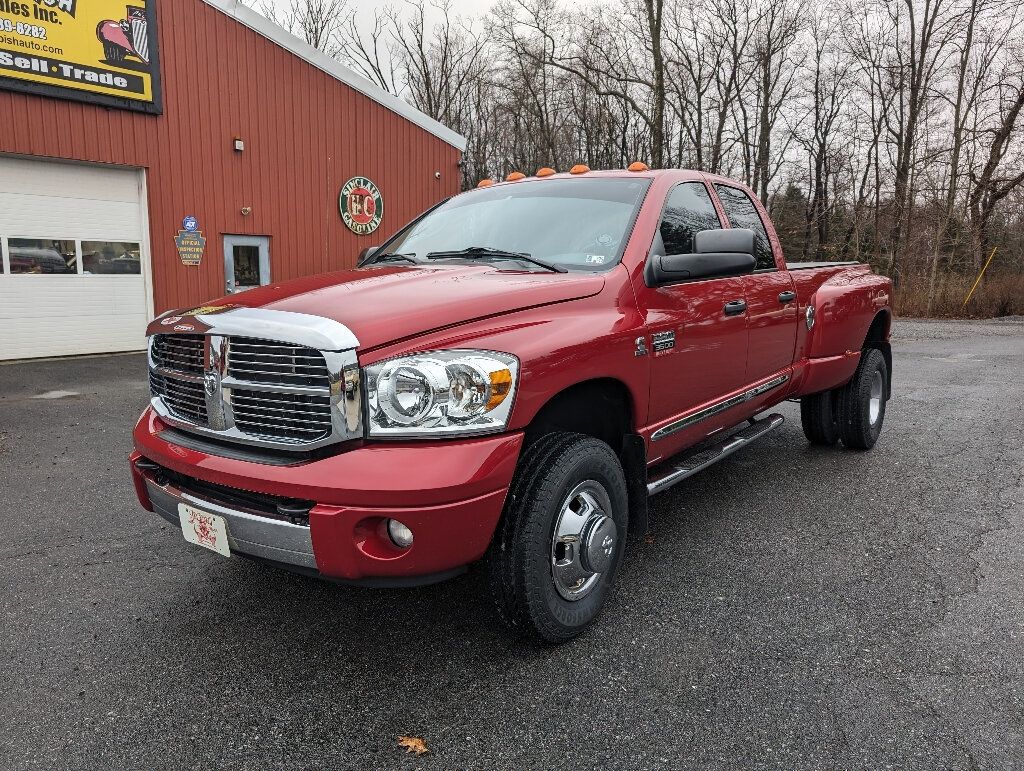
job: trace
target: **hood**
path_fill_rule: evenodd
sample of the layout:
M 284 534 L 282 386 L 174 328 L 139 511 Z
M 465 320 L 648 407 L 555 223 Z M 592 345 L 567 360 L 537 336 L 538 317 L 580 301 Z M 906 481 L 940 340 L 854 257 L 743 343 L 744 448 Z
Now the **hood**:
M 347 326 L 360 341 L 361 351 L 454 325 L 534 307 L 593 296 L 605 286 L 603 274 L 581 273 L 547 273 L 501 270 L 492 265 L 447 264 L 423 267 L 392 265 L 336 272 L 266 286 L 222 298 L 212 303 L 303 313 L 330 318 Z

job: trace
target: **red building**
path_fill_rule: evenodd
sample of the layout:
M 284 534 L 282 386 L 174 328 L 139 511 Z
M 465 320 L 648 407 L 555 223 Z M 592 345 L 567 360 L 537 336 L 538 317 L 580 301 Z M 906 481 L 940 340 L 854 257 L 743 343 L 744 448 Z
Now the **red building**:
M 235 0 L 95 0 L 89 3 L 27 0 L 0 4 L 0 315 L 0 359 L 142 349 L 145 322 L 164 309 L 193 304 L 243 287 L 353 266 L 360 249 L 377 244 L 426 207 L 457 191 L 463 138 L 287 33 Z

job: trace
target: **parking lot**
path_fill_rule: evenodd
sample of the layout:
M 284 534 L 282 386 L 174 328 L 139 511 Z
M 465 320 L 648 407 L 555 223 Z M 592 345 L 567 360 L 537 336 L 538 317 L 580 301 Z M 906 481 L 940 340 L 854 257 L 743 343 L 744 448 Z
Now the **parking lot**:
M 987 322 L 900 322 L 896 329 L 894 395 L 876 451 L 865 454 L 810 448 L 801 434 L 797 404 L 780 407 L 788 422 L 769 438 L 654 499 L 650 536 L 630 555 L 603 616 L 588 634 L 560 648 L 537 648 L 509 636 L 491 614 L 478 569 L 448 583 L 416 590 L 358 590 L 283 573 L 246 560 L 226 560 L 185 543 L 176 529 L 137 506 L 126 468 L 130 429 L 147 399 L 144 357 L 128 355 L 0 366 L 0 582 L 0 768 L 91 769 L 221 768 L 444 769 L 737 769 L 1024 768 L 1024 319 Z M 431 753 L 418 757 L 404 754 L 396 739 L 401 735 L 423 737 Z

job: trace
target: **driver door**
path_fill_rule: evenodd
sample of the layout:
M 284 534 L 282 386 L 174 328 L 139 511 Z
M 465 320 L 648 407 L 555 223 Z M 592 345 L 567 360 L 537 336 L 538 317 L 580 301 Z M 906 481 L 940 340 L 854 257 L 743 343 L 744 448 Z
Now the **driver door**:
M 637 288 L 639 306 L 646 315 L 646 346 L 651 358 L 651 374 L 649 423 L 656 429 L 667 426 L 719 401 L 745 384 L 748 337 L 746 312 L 735 312 L 736 304 L 745 302 L 746 278 L 728 277 L 683 282 L 664 286 Z M 694 233 L 723 227 L 708 189 L 701 181 L 679 183 L 669 192 L 650 256 L 692 253 Z M 651 459 L 666 457 L 712 430 L 717 423 L 701 421 L 651 442 Z

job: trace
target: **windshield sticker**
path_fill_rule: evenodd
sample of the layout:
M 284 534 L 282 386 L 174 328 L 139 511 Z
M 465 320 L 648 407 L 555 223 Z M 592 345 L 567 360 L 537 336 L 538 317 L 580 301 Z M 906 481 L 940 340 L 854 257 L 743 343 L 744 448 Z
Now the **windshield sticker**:
M 591 265 L 600 265 L 604 264 L 606 260 L 606 256 L 604 255 L 586 254 L 586 264 Z

